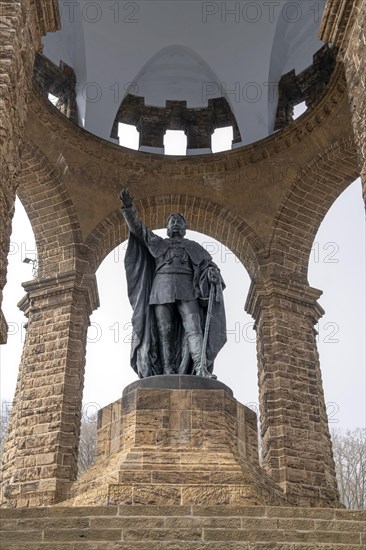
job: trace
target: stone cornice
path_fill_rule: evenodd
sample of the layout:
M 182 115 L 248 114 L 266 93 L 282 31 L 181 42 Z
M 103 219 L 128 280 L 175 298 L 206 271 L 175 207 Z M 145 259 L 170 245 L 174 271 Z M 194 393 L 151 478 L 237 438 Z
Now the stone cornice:
M 325 310 L 316 302 L 322 293 L 322 291 L 301 283 L 288 283 L 276 280 L 272 280 L 265 283 L 251 283 L 245 306 L 245 312 L 250 313 L 257 323 L 264 312 L 268 312 L 268 305 L 273 300 L 280 301 L 280 309 L 292 310 L 296 313 L 300 312 L 299 307 L 307 309 L 314 320 L 314 325 L 323 315 Z M 265 307 L 264 301 L 267 307 Z
M 99 305 L 99 299 L 96 279 L 95 275 L 85 275 L 81 276 L 75 272 L 70 271 L 48 279 L 37 279 L 25 282 L 22 285 L 27 294 L 22 298 L 18 304 L 19 309 L 26 314 L 32 306 L 35 305 L 37 300 L 43 300 L 51 297 L 54 298 L 58 296 L 61 302 L 72 300 L 72 293 L 74 290 L 84 293 L 87 302 L 88 312 L 90 315 Z M 50 307 L 55 303 L 53 302 Z
M 347 47 L 349 34 L 351 33 L 357 14 L 358 10 L 361 5 L 363 0 L 328 0 L 324 12 L 318 35 L 321 40 L 327 43 L 331 43 L 339 48 L 341 55 Z

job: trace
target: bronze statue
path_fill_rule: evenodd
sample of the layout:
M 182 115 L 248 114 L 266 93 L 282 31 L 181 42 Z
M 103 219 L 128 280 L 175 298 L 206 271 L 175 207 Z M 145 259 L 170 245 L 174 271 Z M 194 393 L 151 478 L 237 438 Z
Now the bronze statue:
M 131 366 L 141 378 L 154 375 L 167 374 L 191 374 L 211 378 L 217 378 L 212 372 L 214 359 L 226 341 L 226 324 L 222 290 L 224 286 L 219 269 L 208 252 L 198 243 L 184 238 L 186 231 L 186 221 L 180 213 L 174 213 L 169 216 L 167 224 L 168 238 L 164 239 L 154 233 L 142 223 L 133 204 L 133 198 L 126 188 L 120 194 L 122 205 L 121 210 L 130 230 L 129 240 L 125 261 L 129 300 L 133 309 L 133 333 L 131 351 Z

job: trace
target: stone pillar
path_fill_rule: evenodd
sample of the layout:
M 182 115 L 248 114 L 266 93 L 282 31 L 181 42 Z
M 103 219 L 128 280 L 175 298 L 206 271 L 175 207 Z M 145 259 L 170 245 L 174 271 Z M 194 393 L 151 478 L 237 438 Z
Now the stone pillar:
M 339 49 L 338 59 L 343 61 L 347 83 L 349 99 L 356 142 L 358 147 L 361 181 L 362 179 L 364 201 L 366 206 L 366 58 L 365 54 L 366 34 L 366 4 L 365 0 L 355 0 L 348 2 L 341 0 L 328 0 L 324 12 L 318 37 L 325 42 L 331 43 Z
M 211 136 L 214 130 L 212 122 L 212 113 L 209 109 L 208 111 L 201 110 L 199 116 L 195 116 L 194 112 L 192 117 L 187 117 L 185 127 L 185 133 L 187 137 L 187 155 L 202 154 L 212 153 L 211 144 Z
M 292 285 L 271 281 L 264 285 L 252 285 L 245 308 L 254 317 L 257 337 L 258 374 L 259 384 L 263 464 L 265 468 L 282 489 L 291 504 L 302 506 L 339 506 L 339 502 L 331 443 L 325 406 L 316 340 L 317 333 L 314 327 L 324 312 L 317 302 L 321 292 L 305 285 Z
M 99 305 L 95 277 L 86 278 L 70 272 L 51 279 L 32 281 L 23 285 L 27 294 L 18 305 L 28 318 L 27 333 L 20 368 L 7 441 L 4 449 L 3 488 L 3 505 L 14 506 L 32 506 L 49 505 L 63 500 L 67 494 L 70 482 L 75 480 L 77 471 L 77 450 L 79 438 L 87 330 L 91 312 Z
M 27 99 L 31 85 L 33 66 L 36 51 L 41 48 L 41 36 L 47 32 L 57 30 L 60 26 L 57 0 L 47 0 L 47 6 L 44 0 L 12 0 L 0 2 L 0 41 L 1 45 L 0 68 L 1 79 L 0 84 L 0 260 L 0 307 L 2 302 L 2 294 L 6 281 L 7 262 L 17 183 L 17 177 L 20 164 L 20 151 L 27 110 Z M 0 344 L 6 342 L 7 334 L 7 325 L 1 309 L 0 310 Z
M 150 116 L 152 117 L 145 116 L 141 116 L 136 128 L 139 132 L 139 150 L 145 152 L 164 153 L 164 136 L 168 125 L 165 121 L 161 121 L 158 117 Z

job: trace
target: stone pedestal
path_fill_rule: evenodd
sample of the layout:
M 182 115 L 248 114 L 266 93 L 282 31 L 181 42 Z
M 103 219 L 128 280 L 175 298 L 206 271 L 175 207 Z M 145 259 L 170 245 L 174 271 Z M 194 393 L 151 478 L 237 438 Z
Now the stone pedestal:
M 100 411 L 98 421 L 97 452 L 96 464 L 86 472 L 73 486 L 70 505 L 95 504 L 154 504 L 158 505 L 221 504 L 244 504 L 281 503 L 282 499 L 275 485 L 260 467 L 258 461 L 257 418 L 255 413 L 235 400 L 230 389 L 218 381 L 192 376 L 169 375 L 152 377 L 135 382 L 126 388 L 121 399 Z

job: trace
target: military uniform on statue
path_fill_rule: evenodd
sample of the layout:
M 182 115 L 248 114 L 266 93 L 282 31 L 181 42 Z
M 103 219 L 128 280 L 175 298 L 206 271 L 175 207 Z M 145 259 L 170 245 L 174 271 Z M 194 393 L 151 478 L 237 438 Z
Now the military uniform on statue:
M 217 378 L 212 374 L 215 357 L 226 341 L 226 325 L 222 289 L 224 285 L 218 268 L 207 251 L 198 243 L 184 238 L 187 223 L 181 214 L 171 214 L 168 220 L 167 228 L 168 238 L 162 238 L 154 233 L 143 224 L 139 218 L 128 190 L 123 190 L 120 196 L 122 203 L 121 211 L 129 227 L 130 233 L 125 262 L 129 298 L 133 309 L 133 335 L 131 353 L 131 365 L 141 379 L 151 375 L 171 374 L 193 374 L 210 378 Z M 213 296 L 209 330 L 204 344 L 204 332 L 207 327 L 206 318 L 211 287 Z

